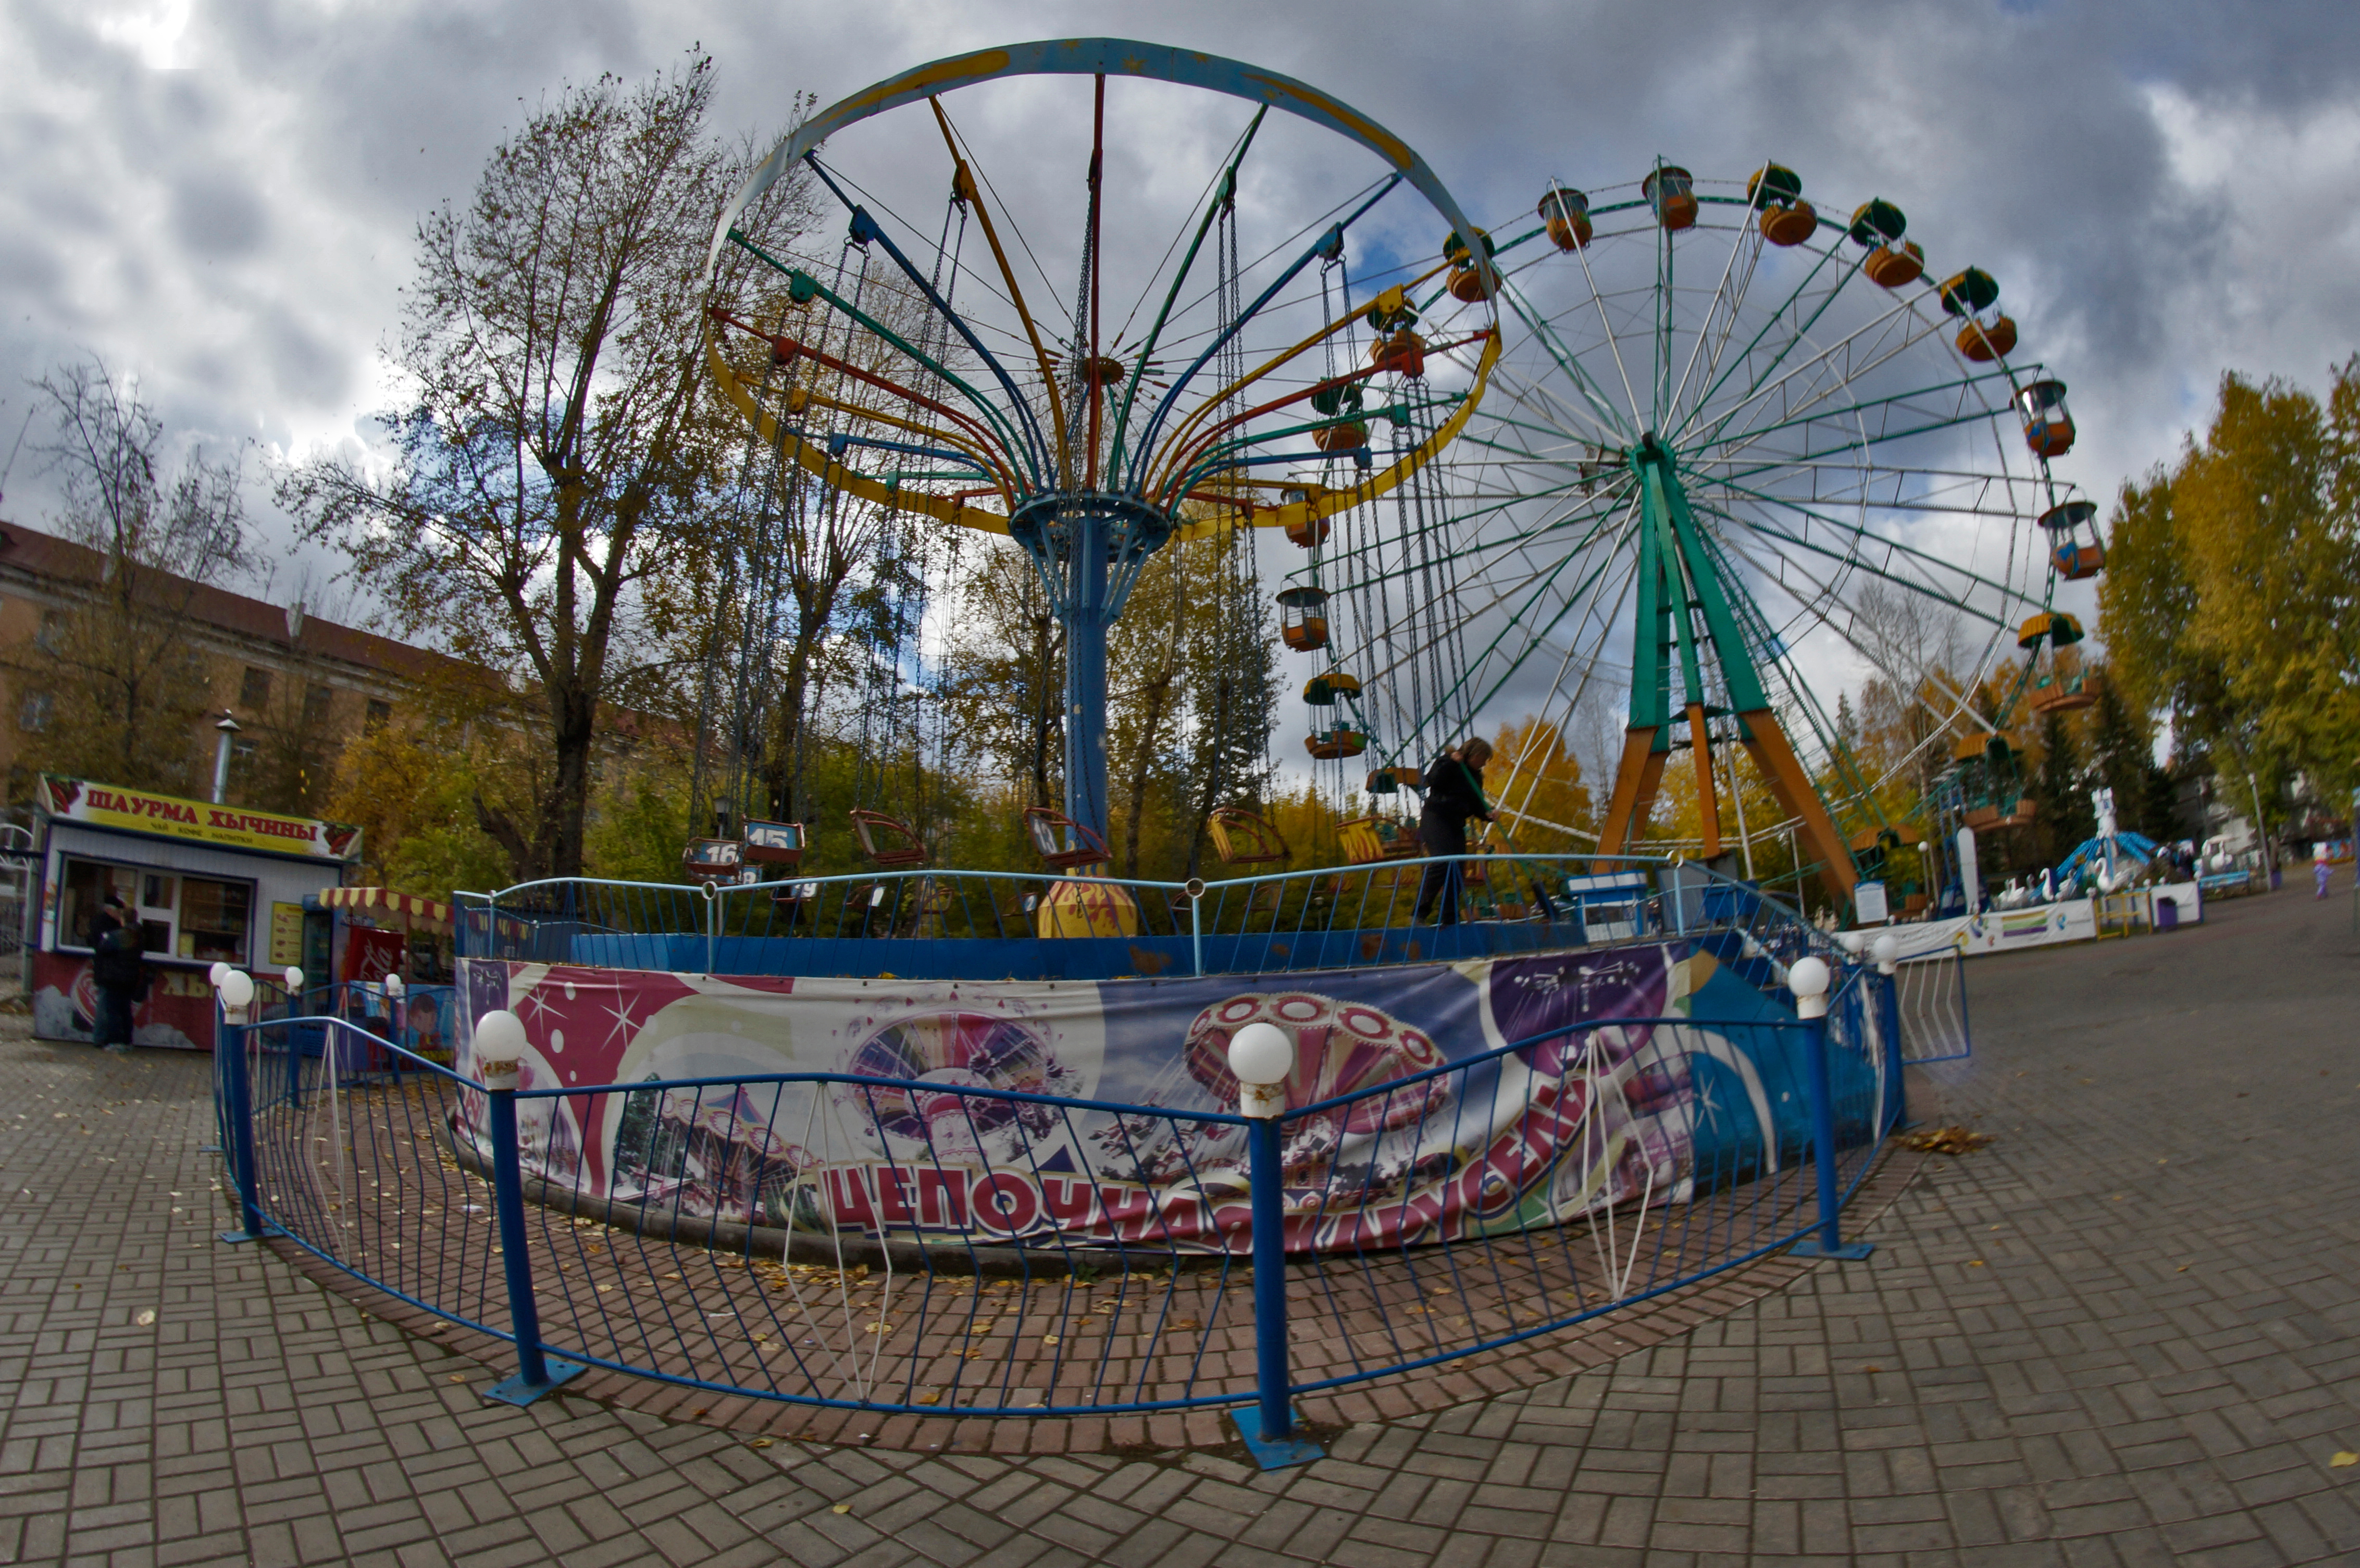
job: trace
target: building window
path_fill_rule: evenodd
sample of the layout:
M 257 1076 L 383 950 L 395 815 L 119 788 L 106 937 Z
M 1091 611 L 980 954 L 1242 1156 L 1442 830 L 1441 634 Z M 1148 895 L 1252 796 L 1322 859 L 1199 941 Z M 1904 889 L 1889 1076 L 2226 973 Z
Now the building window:
M 315 731 L 325 727 L 328 722 L 333 695 L 332 688 L 324 684 L 311 683 L 307 686 L 302 707 L 302 727 L 308 731 Z
M 240 691 L 239 706 L 250 713 L 257 713 L 267 706 L 269 699 L 272 677 L 268 670 L 247 666 L 244 672 Z
M 45 732 L 49 726 L 53 707 L 53 698 L 49 692 L 35 692 L 26 695 L 20 706 L 18 724 L 20 730 L 32 733 Z
M 383 729 L 390 721 L 392 714 L 392 706 L 388 702 L 378 699 L 369 699 L 366 703 L 365 721 L 365 732 L 374 734 Z
M 36 637 L 37 646 L 44 651 L 55 654 L 59 650 L 63 639 L 66 617 L 64 610 L 48 607 L 41 612 L 39 628 Z

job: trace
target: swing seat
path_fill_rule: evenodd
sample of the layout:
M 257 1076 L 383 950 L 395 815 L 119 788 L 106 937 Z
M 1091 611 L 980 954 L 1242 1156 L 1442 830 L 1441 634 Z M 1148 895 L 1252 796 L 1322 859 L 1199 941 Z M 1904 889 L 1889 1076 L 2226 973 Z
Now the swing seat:
M 1219 859 L 1226 865 L 1255 864 L 1284 861 L 1289 850 L 1275 826 L 1255 813 L 1236 806 L 1215 809 L 1207 818 L 1207 830 Z
M 886 868 L 923 865 L 928 857 L 925 847 L 914 831 L 898 819 L 878 812 L 856 808 L 849 812 L 861 850 L 873 864 Z
M 1025 827 L 1035 849 L 1047 865 L 1061 869 L 1106 865 L 1112 855 L 1096 832 L 1048 807 L 1029 806 L 1024 812 Z
M 1414 826 L 1371 815 L 1338 823 L 1338 839 L 1349 863 L 1356 865 L 1376 864 L 1387 860 L 1416 858 L 1426 853 Z
M 793 867 L 800 864 L 806 847 L 803 823 L 748 819 L 744 824 L 743 859 L 749 864 Z
M 683 863 L 685 880 L 693 884 L 734 885 L 739 881 L 744 863 L 743 845 L 735 839 L 700 838 L 690 841 L 683 853 Z

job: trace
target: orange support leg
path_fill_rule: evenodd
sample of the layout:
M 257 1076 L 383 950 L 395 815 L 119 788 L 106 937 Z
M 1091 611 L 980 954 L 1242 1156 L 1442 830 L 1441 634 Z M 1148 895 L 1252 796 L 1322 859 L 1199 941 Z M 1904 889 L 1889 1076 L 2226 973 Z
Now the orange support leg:
M 1765 774 L 1784 811 L 1801 820 L 1804 835 L 1823 866 L 1822 874 L 1849 903 L 1858 879 L 1852 855 L 1771 711 L 1765 708 L 1739 713 L 1746 749 Z
M 1688 703 L 1687 713 L 1697 774 L 1702 841 L 1701 858 L 1710 862 L 1721 853 L 1718 806 L 1705 709 L 1701 703 Z
M 1601 855 L 1622 854 L 1642 831 L 1659 781 L 1666 755 L 1654 750 L 1657 726 L 1642 726 L 1629 728 L 1598 846 Z

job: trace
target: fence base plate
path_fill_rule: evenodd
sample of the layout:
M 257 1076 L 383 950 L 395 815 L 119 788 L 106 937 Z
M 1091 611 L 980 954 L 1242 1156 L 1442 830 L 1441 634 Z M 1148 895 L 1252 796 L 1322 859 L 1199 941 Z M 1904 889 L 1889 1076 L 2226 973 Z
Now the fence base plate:
M 519 1407 L 530 1405 L 586 1370 L 585 1366 L 554 1357 L 544 1357 L 548 1377 L 546 1383 L 529 1384 L 520 1374 L 493 1385 L 485 1390 L 485 1397 L 489 1399 Z
M 1841 1242 L 1831 1248 L 1825 1247 L 1815 1235 L 1797 1242 L 1792 1249 L 1792 1256 L 1811 1258 L 1830 1258 L 1841 1260 L 1861 1260 L 1870 1257 L 1875 1245 L 1863 1242 Z
M 265 1228 L 258 1234 L 249 1234 L 243 1229 L 228 1230 L 217 1233 L 217 1242 L 233 1245 L 243 1244 L 287 1235 L 283 1228 L 274 1225 L 266 1224 Z
M 1261 1436 L 1262 1420 L 1259 1409 L 1248 1408 L 1233 1411 L 1233 1421 L 1241 1439 L 1262 1469 L 1270 1471 L 1314 1462 L 1326 1457 L 1323 1446 L 1296 1433 L 1269 1440 Z

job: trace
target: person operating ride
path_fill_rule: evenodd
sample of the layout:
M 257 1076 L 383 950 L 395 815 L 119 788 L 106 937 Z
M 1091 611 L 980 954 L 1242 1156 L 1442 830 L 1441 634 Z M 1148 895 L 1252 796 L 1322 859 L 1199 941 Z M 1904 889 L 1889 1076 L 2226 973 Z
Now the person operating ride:
M 1426 797 L 1419 817 L 1419 838 L 1427 856 L 1440 857 L 1426 867 L 1418 897 L 1416 918 L 1422 920 L 1438 899 L 1437 924 L 1453 925 L 1459 921 L 1460 874 L 1456 857 L 1467 853 L 1466 821 L 1470 817 L 1491 822 L 1492 813 L 1482 789 L 1482 769 L 1492 755 L 1491 745 L 1477 737 L 1442 754 L 1426 769 Z

